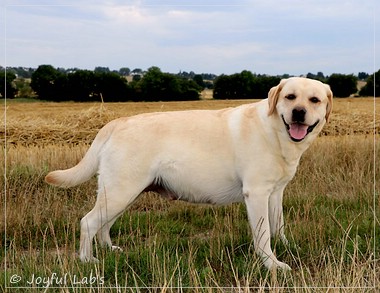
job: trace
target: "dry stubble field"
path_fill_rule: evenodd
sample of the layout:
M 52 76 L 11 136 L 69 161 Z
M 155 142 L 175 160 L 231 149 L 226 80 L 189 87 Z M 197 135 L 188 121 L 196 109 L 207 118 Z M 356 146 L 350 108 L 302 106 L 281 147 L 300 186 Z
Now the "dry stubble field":
M 63 286 L 75 292 L 87 291 L 87 287 L 99 287 L 101 292 L 117 288 L 121 291 L 133 292 L 141 288 L 147 288 L 151 291 L 165 291 L 234 292 L 265 288 L 280 292 L 290 288 L 297 292 L 338 292 L 342 287 L 345 292 L 372 292 L 379 283 L 379 220 L 374 216 L 379 214 L 379 163 L 375 164 L 374 158 L 379 159 L 379 142 L 380 120 L 374 121 L 374 112 L 380 113 L 380 104 L 369 98 L 335 99 L 332 119 L 314 145 L 305 153 L 296 176 L 286 189 L 284 204 L 287 236 L 294 245 L 287 248 L 275 242 L 274 247 L 280 260 L 286 261 L 293 269 L 291 273 L 268 272 L 262 268 L 252 249 L 251 237 L 244 206 L 238 204 L 224 207 L 195 206 L 180 202 L 170 202 L 153 194 L 145 194 L 117 222 L 112 230 L 112 239 L 125 251 L 116 253 L 95 249 L 101 262 L 97 264 L 81 264 L 75 256 L 78 247 L 80 218 L 91 209 L 95 200 L 96 183 L 95 179 L 78 187 L 66 190 L 49 187 L 42 180 L 49 170 L 66 168 L 78 162 L 101 127 L 114 118 L 147 112 L 192 109 L 215 109 L 239 105 L 251 101 L 213 101 L 154 103 L 114 103 L 110 104 L 88 103 L 6 103 L 6 148 L 3 152 L 6 162 L 0 169 L 8 179 L 3 183 L 1 196 L 5 218 L 1 218 L 1 231 L 7 231 L 2 237 L 1 269 L 5 271 L 0 287 L 23 291 L 22 287 L 39 289 L 48 287 L 59 292 Z

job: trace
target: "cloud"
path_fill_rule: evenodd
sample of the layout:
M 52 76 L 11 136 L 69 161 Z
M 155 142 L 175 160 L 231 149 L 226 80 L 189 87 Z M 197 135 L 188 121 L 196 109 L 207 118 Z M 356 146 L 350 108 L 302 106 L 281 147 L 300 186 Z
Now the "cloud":
M 316 70 L 328 73 L 337 72 L 348 73 L 360 71 L 372 72 L 373 61 L 374 27 L 380 22 L 374 18 L 376 11 L 373 0 L 352 1 L 330 0 L 313 0 L 309 1 L 293 0 L 280 1 L 270 0 L 266 1 L 252 0 L 231 1 L 223 0 L 214 1 L 194 0 L 172 1 L 166 0 L 124 1 L 120 0 L 94 1 L 90 5 L 85 0 L 56 0 L 53 5 L 47 0 L 32 1 L 16 0 L 6 7 L 6 63 L 11 66 L 37 66 L 41 64 L 49 64 L 62 67 L 76 67 L 92 69 L 96 66 L 107 66 L 114 69 L 126 66 L 133 68 L 138 67 L 145 69 L 153 65 L 161 67 L 163 71 L 192 70 L 196 72 L 231 73 L 247 69 L 259 73 L 279 74 L 284 73 L 301 74 Z

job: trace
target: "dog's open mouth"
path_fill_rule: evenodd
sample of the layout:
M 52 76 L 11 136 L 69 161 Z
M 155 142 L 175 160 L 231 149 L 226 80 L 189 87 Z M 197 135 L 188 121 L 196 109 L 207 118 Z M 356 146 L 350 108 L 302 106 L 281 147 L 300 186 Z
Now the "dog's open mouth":
M 289 124 L 287 124 L 282 114 L 281 116 L 290 137 L 294 142 L 299 142 L 303 140 L 307 135 L 308 134 L 312 132 L 314 128 L 318 125 L 319 121 L 319 119 L 317 122 L 310 126 L 302 123 L 296 122 Z

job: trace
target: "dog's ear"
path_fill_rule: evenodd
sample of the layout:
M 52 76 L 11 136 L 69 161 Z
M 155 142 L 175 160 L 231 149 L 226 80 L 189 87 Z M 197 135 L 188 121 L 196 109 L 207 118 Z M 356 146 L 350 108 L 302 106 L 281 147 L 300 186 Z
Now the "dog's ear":
M 331 114 L 333 103 L 333 94 L 329 85 L 325 84 L 324 84 L 326 88 L 327 93 L 328 101 L 326 108 L 326 113 L 325 117 L 327 123 L 328 122 L 330 114 Z
M 269 105 L 268 116 L 272 115 L 275 112 L 277 103 L 279 98 L 279 95 L 283 87 L 287 80 L 288 79 L 282 79 L 278 85 L 274 87 L 271 88 L 268 94 L 268 101 Z

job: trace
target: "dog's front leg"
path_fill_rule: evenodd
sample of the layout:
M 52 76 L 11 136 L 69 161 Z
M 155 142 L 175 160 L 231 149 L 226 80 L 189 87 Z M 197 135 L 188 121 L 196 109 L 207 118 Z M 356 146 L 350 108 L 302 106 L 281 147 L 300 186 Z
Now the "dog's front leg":
M 270 188 L 266 187 L 257 187 L 251 188 L 244 188 L 244 195 L 248 213 L 249 220 L 253 233 L 254 245 L 256 253 L 260 256 L 263 261 L 265 266 L 270 269 L 280 268 L 284 270 L 290 270 L 290 267 L 286 264 L 277 260 L 276 256 L 274 255 L 270 245 L 270 238 L 269 207 L 269 202 Z
M 282 187 L 276 190 L 270 195 L 269 202 L 269 216 L 271 235 L 272 237 L 279 236 L 281 240 L 284 245 L 288 245 L 288 241 L 285 235 L 284 230 L 284 225 L 283 208 L 282 204 L 283 200 L 283 193 L 285 186 L 282 186 Z

